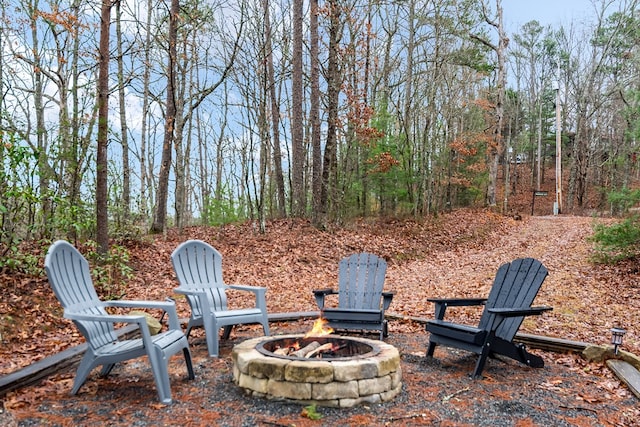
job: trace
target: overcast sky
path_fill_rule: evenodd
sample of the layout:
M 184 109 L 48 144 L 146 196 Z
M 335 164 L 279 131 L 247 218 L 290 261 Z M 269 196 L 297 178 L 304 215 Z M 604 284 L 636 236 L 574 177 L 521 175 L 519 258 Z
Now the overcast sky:
M 592 0 L 502 0 L 503 12 L 503 17 L 505 25 L 513 31 L 517 31 L 524 23 L 534 20 L 539 21 L 542 26 L 550 25 L 554 27 L 574 21 L 576 23 L 585 19 L 595 16 L 594 8 Z

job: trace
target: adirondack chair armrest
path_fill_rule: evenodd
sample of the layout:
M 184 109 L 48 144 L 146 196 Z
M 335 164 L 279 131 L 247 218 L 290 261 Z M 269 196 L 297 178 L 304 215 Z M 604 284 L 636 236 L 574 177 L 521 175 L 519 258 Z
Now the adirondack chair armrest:
M 209 316 L 207 314 L 211 312 L 209 299 L 207 297 L 206 290 L 202 288 L 193 288 L 189 287 L 179 286 L 180 287 L 174 288 L 174 292 L 180 295 L 183 295 L 187 297 L 194 297 L 200 302 L 198 302 L 205 316 Z M 192 304 L 191 300 L 187 299 L 189 304 Z M 195 308 L 191 306 L 192 310 Z
M 488 309 L 488 312 L 504 317 L 514 317 L 535 315 L 539 315 L 554 308 L 547 306 L 539 306 L 537 307 L 532 307 L 510 308 L 494 308 Z
M 313 293 L 317 304 L 320 309 L 324 309 L 324 301 L 326 296 L 329 295 L 335 295 L 340 293 L 338 291 L 331 288 L 324 288 L 326 289 L 313 290 Z
M 204 289 L 192 288 L 180 287 L 176 287 L 178 288 L 174 288 L 174 292 L 178 294 L 185 295 L 194 295 L 192 296 L 206 295 L 206 293 Z
M 162 301 L 138 300 L 134 301 L 128 300 L 114 300 L 103 303 L 106 306 L 115 307 L 138 308 L 160 309 L 167 313 L 169 321 L 169 329 L 181 329 L 180 323 L 177 315 L 177 311 L 175 306 L 175 302 L 171 301 Z M 140 316 L 132 316 L 136 318 Z
M 265 294 L 267 289 L 266 287 L 262 287 L 246 285 L 240 285 L 234 284 L 232 285 L 228 285 L 229 290 L 230 289 L 242 291 L 246 291 L 251 292 L 257 295 L 264 294 Z
M 430 298 L 426 300 L 436 304 L 441 304 L 449 306 L 471 306 L 482 305 L 486 303 L 486 298 Z
M 395 292 L 382 292 L 383 302 L 383 311 L 386 311 L 389 307 L 395 294 Z
M 536 315 L 540 315 L 546 311 L 552 310 L 552 308 L 547 306 L 540 306 L 537 307 L 493 308 L 487 309 L 487 312 L 492 315 L 489 321 L 490 330 L 496 331 L 503 321 L 511 317 L 515 317 Z
M 484 305 L 486 301 L 486 298 L 430 298 L 426 300 L 435 304 L 435 318 L 438 320 L 443 320 L 447 307 L 451 306 L 452 307 L 477 306 Z
M 266 293 L 267 289 L 266 287 L 262 287 L 246 285 L 233 284 L 226 287 L 233 290 L 250 292 L 255 294 L 255 301 L 256 307 L 266 311 Z
M 141 315 L 111 315 L 78 313 L 65 310 L 64 317 L 74 321 L 91 321 L 109 323 L 114 324 L 118 323 L 133 324 L 133 323 L 138 324 L 142 337 L 146 345 L 150 344 L 151 340 L 148 325 L 145 317 Z

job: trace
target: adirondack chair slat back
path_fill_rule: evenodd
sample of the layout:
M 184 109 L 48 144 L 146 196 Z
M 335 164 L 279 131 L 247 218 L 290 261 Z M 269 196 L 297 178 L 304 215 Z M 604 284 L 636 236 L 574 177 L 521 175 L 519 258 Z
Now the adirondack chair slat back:
M 505 264 L 500 267 L 495 277 L 493 286 L 487 299 L 485 311 L 480 319 L 479 328 L 485 329 L 490 316 L 486 309 L 491 308 L 530 308 L 538 292 L 548 273 L 547 269 L 538 261 L 532 258 L 521 258 Z M 523 321 L 524 316 L 507 318 L 496 331 L 496 336 L 511 342 Z
M 354 254 L 340 261 L 339 266 L 339 275 L 338 279 L 339 291 L 338 304 L 341 309 L 372 309 L 376 310 L 380 309 L 382 293 L 384 284 L 387 265 L 385 260 L 369 253 L 362 253 L 360 254 Z
M 65 310 L 77 313 L 86 313 L 106 315 L 107 313 L 95 290 L 91 276 L 88 262 L 76 248 L 66 241 L 57 241 L 52 246 L 45 258 L 45 270 L 55 295 Z M 74 321 L 90 346 L 96 349 L 118 340 L 112 324 L 107 322 L 84 321 Z
M 223 280 L 222 267 L 222 256 L 216 249 L 198 240 L 191 240 L 180 245 L 171 257 L 179 283 L 186 288 L 197 289 L 206 292 L 207 298 L 214 311 L 220 311 L 227 310 L 226 286 Z M 187 296 L 194 315 L 202 316 L 202 309 L 199 298 L 189 295 Z

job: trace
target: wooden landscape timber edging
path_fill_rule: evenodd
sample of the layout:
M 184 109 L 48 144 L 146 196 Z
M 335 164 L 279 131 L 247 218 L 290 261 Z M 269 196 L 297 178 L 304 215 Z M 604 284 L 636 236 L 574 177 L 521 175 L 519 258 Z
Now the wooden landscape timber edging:
M 10 374 L 0 377 L 0 397 L 4 396 L 9 392 L 27 386 L 32 385 L 54 373 L 73 368 L 78 364 L 86 348 L 86 344 L 83 343 L 41 360 Z M 555 352 L 567 352 L 580 353 L 590 344 L 549 337 L 518 333 L 514 340 L 525 344 L 532 348 Z M 310 318 L 316 318 L 320 315 L 319 311 L 274 313 L 268 315 L 269 321 L 275 323 L 293 321 Z M 418 317 L 387 313 L 385 317 L 390 320 L 409 321 L 424 324 L 430 319 Z M 134 334 L 137 329 L 137 325 L 129 325 L 117 330 L 120 337 Z M 632 388 L 625 377 L 620 379 Z M 635 387 L 640 387 L 640 379 L 637 384 L 631 380 Z M 181 323 L 186 324 L 188 319 L 180 319 Z M 618 369 L 628 372 L 629 370 L 623 367 Z M 631 367 L 639 377 L 638 371 Z M 615 369 L 610 367 L 617 374 Z
M 607 366 L 613 371 L 620 380 L 624 382 L 636 397 L 640 400 L 640 373 L 632 365 L 625 361 L 616 359 L 610 359 L 606 361 Z

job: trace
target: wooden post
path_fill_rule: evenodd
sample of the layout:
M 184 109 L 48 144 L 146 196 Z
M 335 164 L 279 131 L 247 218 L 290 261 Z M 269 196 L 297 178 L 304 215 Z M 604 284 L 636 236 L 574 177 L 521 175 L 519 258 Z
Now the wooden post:
M 561 134 L 560 111 L 561 113 L 560 101 L 559 82 L 555 81 L 556 99 L 556 206 L 557 210 L 554 214 L 562 213 L 562 182 L 561 159 L 562 152 L 561 145 Z
M 547 191 L 533 190 L 532 200 L 531 209 L 531 216 L 533 216 L 534 212 L 534 208 L 535 198 L 538 196 L 545 196 L 549 195 Z

